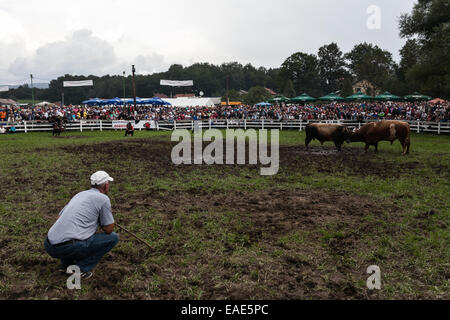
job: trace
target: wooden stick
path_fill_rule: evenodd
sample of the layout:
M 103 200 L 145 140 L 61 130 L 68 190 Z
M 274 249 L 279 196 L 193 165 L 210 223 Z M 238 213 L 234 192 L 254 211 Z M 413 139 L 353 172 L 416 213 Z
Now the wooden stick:
M 151 249 L 153 249 L 147 242 L 140 238 L 136 235 L 125 228 L 119 224 L 117 223 L 114 224 L 116 225 L 120 228 L 134 237 L 138 240 L 146 245 Z

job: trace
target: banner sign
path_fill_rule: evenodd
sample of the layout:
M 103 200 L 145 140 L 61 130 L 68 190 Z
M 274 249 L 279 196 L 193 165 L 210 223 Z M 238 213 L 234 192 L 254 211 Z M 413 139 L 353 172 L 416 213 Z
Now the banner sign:
M 141 120 L 136 124 L 134 120 L 130 121 L 124 120 L 116 120 L 112 121 L 112 128 L 115 129 L 126 129 L 128 122 L 131 122 L 135 130 L 138 129 L 146 129 L 146 123 L 149 123 L 150 125 L 149 129 L 156 129 L 156 125 L 154 120 Z
M 0 92 L 4 92 L 9 91 L 9 87 L 7 86 L 0 86 Z
M 89 86 L 93 86 L 93 80 L 84 80 L 80 81 L 64 81 L 63 83 L 63 87 L 72 87 Z
M 174 86 L 172 87 L 179 86 L 193 86 L 193 80 L 180 81 L 174 80 L 163 80 L 161 79 L 160 81 L 160 85 L 167 86 Z

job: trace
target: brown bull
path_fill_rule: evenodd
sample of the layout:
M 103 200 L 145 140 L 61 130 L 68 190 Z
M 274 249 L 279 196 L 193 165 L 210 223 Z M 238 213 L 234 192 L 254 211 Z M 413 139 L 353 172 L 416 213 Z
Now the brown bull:
M 326 141 L 333 141 L 338 151 L 340 151 L 342 145 L 345 141 L 349 139 L 352 133 L 348 128 L 342 125 L 336 124 L 313 123 L 309 124 L 305 127 L 306 134 L 305 145 L 308 150 L 308 146 L 312 139 L 316 139 L 320 141 L 322 145 Z
M 402 145 L 403 151 L 403 155 L 409 153 L 410 141 L 410 127 L 407 122 L 394 120 L 383 120 L 383 121 L 367 123 L 358 130 L 354 130 L 350 139 L 353 142 L 365 142 L 365 152 L 369 149 L 370 145 L 374 145 L 375 148 L 375 152 L 378 152 L 378 141 L 390 141 L 392 145 L 395 140 L 398 139 Z

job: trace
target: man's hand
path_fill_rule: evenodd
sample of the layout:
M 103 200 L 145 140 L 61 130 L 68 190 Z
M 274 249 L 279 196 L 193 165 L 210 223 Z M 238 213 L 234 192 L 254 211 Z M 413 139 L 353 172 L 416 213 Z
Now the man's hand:
M 109 225 L 103 226 L 100 227 L 104 230 L 104 232 L 107 234 L 109 234 L 113 232 L 114 230 L 114 223 Z

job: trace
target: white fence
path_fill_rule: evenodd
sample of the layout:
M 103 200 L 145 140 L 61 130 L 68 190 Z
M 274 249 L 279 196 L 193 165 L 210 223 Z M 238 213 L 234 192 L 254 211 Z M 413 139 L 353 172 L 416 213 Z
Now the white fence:
M 351 120 L 325 120 L 321 121 L 315 120 L 308 121 L 300 120 L 287 120 L 283 121 L 273 120 L 245 120 L 223 119 L 207 120 L 198 121 L 198 125 L 200 129 L 235 129 L 239 128 L 244 129 L 268 129 L 291 130 L 297 130 L 302 131 L 308 123 L 318 122 L 327 123 L 336 123 L 343 124 L 352 129 L 361 127 L 365 123 L 374 121 L 372 120 L 359 122 Z M 122 129 L 114 128 L 112 121 L 98 120 L 84 120 L 67 123 L 65 125 L 65 131 L 71 131 L 118 130 Z M 446 134 L 450 133 L 450 122 L 444 122 L 407 121 L 410 125 L 412 131 L 417 133 L 426 132 L 438 134 Z M 6 126 L 14 125 L 17 132 L 52 131 L 52 124 L 47 122 L 25 121 L 20 122 L 15 122 L 7 123 Z M 155 130 L 194 129 L 194 120 L 185 120 L 183 121 L 155 121 Z M 140 121 L 146 122 L 144 119 Z

